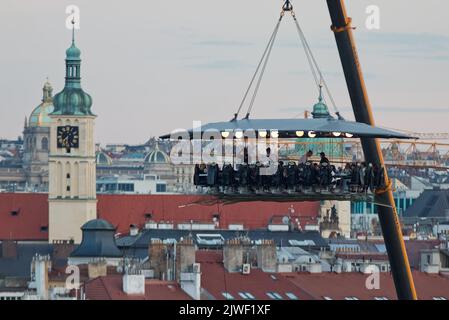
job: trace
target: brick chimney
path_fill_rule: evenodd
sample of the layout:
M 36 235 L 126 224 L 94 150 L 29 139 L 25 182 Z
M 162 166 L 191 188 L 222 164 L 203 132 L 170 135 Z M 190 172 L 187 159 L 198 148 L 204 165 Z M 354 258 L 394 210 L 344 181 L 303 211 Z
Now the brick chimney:
M 154 276 L 156 279 L 167 280 L 168 275 L 167 264 L 172 267 L 172 263 L 170 263 L 170 257 L 172 250 L 173 245 L 164 244 L 162 241 L 157 239 L 158 240 L 152 240 L 149 246 L 149 258 L 150 266 L 154 271 Z
M 52 244 L 53 246 L 53 260 L 60 259 L 67 259 L 76 247 L 76 246 L 73 239 L 71 240 L 53 240 Z
M 240 238 L 233 238 L 235 239 L 230 239 L 226 241 L 223 247 L 223 261 L 225 269 L 229 272 L 242 272 L 243 263 L 249 262 L 244 259 L 244 254 L 248 254 L 248 248 L 250 244 L 249 240 Z
M 192 267 L 195 263 L 195 253 L 196 249 L 193 241 L 190 237 L 182 240 L 176 244 L 176 279 L 179 283 L 180 275 L 183 272 L 192 272 Z

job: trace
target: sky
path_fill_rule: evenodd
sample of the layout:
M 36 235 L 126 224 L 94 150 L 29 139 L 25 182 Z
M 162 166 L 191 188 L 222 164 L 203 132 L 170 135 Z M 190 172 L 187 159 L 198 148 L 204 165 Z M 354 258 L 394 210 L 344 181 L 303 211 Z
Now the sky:
M 97 143 L 143 143 L 151 136 L 164 134 L 178 128 L 190 128 L 196 119 L 204 123 L 229 120 L 236 111 L 279 15 L 282 0 L 174 0 L 166 1 L 130 0 L 126 1 L 102 0 L 38 0 L 1 0 L 0 5 L 0 138 L 15 138 L 22 133 L 24 119 L 41 101 L 43 84 L 48 76 L 56 94 L 64 87 L 64 57 L 71 40 L 71 31 L 66 28 L 66 6 L 75 4 L 80 10 L 80 28 L 76 33 L 76 42 L 82 53 L 82 86 L 93 98 L 92 111 L 97 114 L 95 135 Z M 376 122 L 380 126 L 417 132 L 449 132 L 449 19 L 449 1 L 445 0 L 346 0 L 347 11 L 356 27 L 355 38 Z M 282 23 L 252 113 L 253 118 L 292 118 L 310 110 L 317 99 L 317 91 L 291 17 L 287 15 Z M 353 119 L 351 106 L 334 38 L 330 28 L 330 19 L 325 0 L 292 0 L 295 11 L 338 107 L 345 118 Z M 368 30 L 365 25 L 368 5 L 377 5 L 380 9 L 380 30 Z

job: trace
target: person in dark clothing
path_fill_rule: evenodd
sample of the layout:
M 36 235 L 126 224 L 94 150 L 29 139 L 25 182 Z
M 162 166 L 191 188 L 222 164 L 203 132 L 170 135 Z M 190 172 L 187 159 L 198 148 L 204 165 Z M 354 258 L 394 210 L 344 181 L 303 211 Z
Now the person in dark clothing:
M 328 158 L 326 156 L 324 152 L 321 152 L 320 155 L 321 159 L 320 161 L 320 165 L 324 163 L 325 163 L 329 164 L 330 162 Z

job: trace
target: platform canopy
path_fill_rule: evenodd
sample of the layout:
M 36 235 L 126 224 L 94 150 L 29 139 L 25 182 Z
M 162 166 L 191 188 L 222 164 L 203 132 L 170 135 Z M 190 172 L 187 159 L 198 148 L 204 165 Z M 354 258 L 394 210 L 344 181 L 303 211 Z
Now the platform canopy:
M 200 134 L 203 139 L 208 139 L 208 134 L 218 132 L 225 138 L 234 136 L 240 138 L 247 135 L 251 137 L 251 132 L 258 137 L 289 138 L 315 138 L 326 137 L 341 138 L 345 137 L 350 138 L 365 138 L 406 139 L 417 139 L 408 135 L 390 130 L 372 126 L 367 124 L 358 122 L 332 118 L 321 118 L 317 119 L 246 119 L 223 122 L 210 123 L 197 128 L 187 130 L 191 139 L 197 139 L 192 133 Z M 177 132 L 160 136 L 161 139 L 178 139 L 182 131 Z

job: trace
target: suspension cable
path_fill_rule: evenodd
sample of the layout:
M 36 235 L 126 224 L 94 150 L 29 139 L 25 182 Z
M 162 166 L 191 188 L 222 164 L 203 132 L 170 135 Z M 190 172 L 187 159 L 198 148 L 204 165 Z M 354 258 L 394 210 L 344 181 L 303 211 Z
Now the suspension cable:
M 277 34 L 283 17 L 285 12 L 290 12 L 294 20 L 298 34 L 304 50 L 311 71 L 317 88 L 324 86 L 331 103 L 331 105 L 339 119 L 343 119 L 342 118 L 326 81 L 325 80 L 308 42 L 297 18 L 290 0 L 285 0 L 280 16 L 261 58 L 253 75 L 237 111 L 231 121 L 237 120 L 237 118 L 245 102 L 257 76 L 259 74 L 247 111 L 246 115 L 243 119 L 248 119 L 253 108 L 261 83 Z M 326 100 L 324 96 L 323 99 L 326 104 Z
M 234 118 L 230 121 L 234 121 L 238 119 L 237 118 L 245 102 L 251 88 L 262 64 L 264 61 L 268 51 L 269 51 L 272 46 L 273 38 L 276 37 L 277 32 L 283 16 L 283 14 L 282 13 L 270 37 L 267 45 L 260 60 L 254 73 L 252 77 L 248 87 L 245 93 L 237 111 L 234 115 Z
M 293 18 L 300 38 L 308 60 L 313 75 L 318 88 L 322 83 L 329 97 L 332 106 L 336 114 L 339 115 L 340 113 L 337 107 L 334 99 L 320 69 L 316 60 L 310 47 L 303 31 L 299 24 L 296 14 L 292 11 L 291 13 Z
M 258 91 L 268 62 L 271 54 L 272 50 L 279 28 L 281 20 L 282 20 L 283 14 L 281 14 L 277 25 L 275 30 L 274 37 L 273 37 L 270 45 L 260 74 L 255 88 L 246 114 L 245 119 L 248 119 L 252 110 Z

